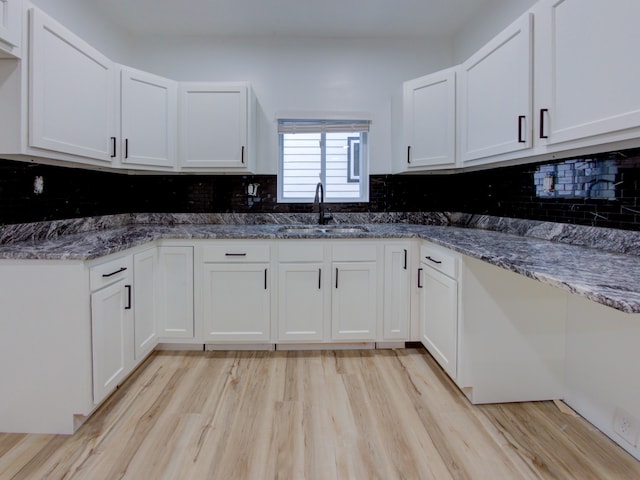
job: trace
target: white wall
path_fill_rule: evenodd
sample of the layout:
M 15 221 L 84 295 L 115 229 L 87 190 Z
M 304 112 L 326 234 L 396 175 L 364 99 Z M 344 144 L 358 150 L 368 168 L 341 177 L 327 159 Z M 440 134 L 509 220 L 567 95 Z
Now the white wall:
M 480 48 L 535 4 L 537 0 L 495 0 L 492 6 L 483 10 L 481 14 L 475 17 L 456 34 L 453 39 L 453 64 L 462 63 Z
M 372 121 L 370 137 L 370 170 L 371 174 L 390 173 L 392 169 L 392 129 L 398 134 L 398 124 L 392 121 L 392 106 L 397 118 L 401 97 L 402 81 L 447 67 L 451 64 L 450 41 L 434 39 L 357 39 L 256 37 L 186 37 L 177 39 L 161 37 L 142 37 L 134 40 L 131 46 L 132 66 L 177 80 L 208 81 L 251 81 L 258 101 L 258 172 L 268 174 L 277 174 L 277 142 L 275 116 L 278 111 L 327 111 L 370 112 Z
M 31 3 L 42 10 L 74 33 L 109 57 L 114 59 L 118 57 L 119 61 L 126 63 L 128 59 L 127 55 L 129 51 L 128 45 L 130 36 L 107 20 L 103 15 L 88 6 L 80 0 L 31 0 Z
M 640 446 L 632 446 L 614 432 L 614 419 L 616 408 L 620 408 L 632 416 L 640 426 L 640 350 L 637 345 L 640 334 L 640 315 L 623 313 L 574 295 L 569 295 L 569 312 L 567 326 L 566 369 L 566 382 L 565 401 L 569 405 L 636 458 L 640 460 Z

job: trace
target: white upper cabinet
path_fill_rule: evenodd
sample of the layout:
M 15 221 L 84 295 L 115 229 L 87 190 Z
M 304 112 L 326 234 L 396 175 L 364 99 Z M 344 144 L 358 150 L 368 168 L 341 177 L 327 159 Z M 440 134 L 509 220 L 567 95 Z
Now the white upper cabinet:
M 22 0 L 0 0 L 0 58 L 5 56 L 20 57 L 20 52 L 22 29 L 22 14 L 23 16 Z
M 405 82 L 403 86 L 404 140 L 406 157 L 403 170 L 427 170 L 449 168 L 454 168 L 456 159 L 455 153 L 456 69 L 452 68 L 429 75 Z
M 487 162 L 489 157 L 531 148 L 532 144 L 532 105 L 533 83 L 532 72 L 533 64 L 532 33 L 533 15 L 528 13 L 514 23 L 475 54 L 462 65 L 460 88 L 461 116 L 460 123 L 460 155 L 463 166 L 475 165 Z
M 65 28 L 38 10 L 32 8 L 30 20 L 29 115 L 29 145 L 34 148 L 75 155 L 78 162 L 110 165 L 114 154 L 111 138 L 115 136 L 114 95 L 114 65 L 110 60 Z
M 181 83 L 179 97 L 179 154 L 181 168 L 188 170 L 250 172 L 254 171 L 254 155 L 250 149 L 252 136 L 254 135 L 254 102 L 250 86 L 245 83 Z
M 120 161 L 125 168 L 175 169 L 176 165 L 177 113 L 177 83 L 161 77 L 126 67 L 121 67 L 121 116 Z
M 561 148 L 568 148 L 560 143 L 591 138 L 586 142 L 580 142 L 578 146 L 639 137 L 638 130 L 623 132 L 640 126 L 640 89 L 637 82 L 640 77 L 640 64 L 637 60 L 636 48 L 640 43 L 640 30 L 637 23 L 640 18 L 640 2 L 635 0 L 543 0 L 535 7 L 536 19 L 536 137 L 540 143 Z M 611 134 L 604 138 L 596 137 L 604 134 Z

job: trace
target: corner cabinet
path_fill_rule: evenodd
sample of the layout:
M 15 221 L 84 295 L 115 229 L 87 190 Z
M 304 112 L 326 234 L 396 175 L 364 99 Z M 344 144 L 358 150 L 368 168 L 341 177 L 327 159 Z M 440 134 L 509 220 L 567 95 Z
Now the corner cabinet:
M 404 139 L 406 157 L 403 170 L 408 171 L 435 170 L 455 167 L 456 159 L 455 153 L 456 131 L 456 67 L 405 82 L 403 86 Z
M 37 9 L 30 9 L 29 104 L 29 145 L 34 148 L 77 156 L 75 161 L 110 166 L 115 155 L 112 138 L 116 136 L 115 117 L 115 78 L 116 72 L 113 62 L 58 23 Z
M 22 28 L 23 4 L 22 0 L 0 0 L 0 58 L 7 57 L 20 57 L 20 52 L 22 32 Z
M 161 340 L 173 342 L 177 339 L 187 340 L 195 338 L 194 311 L 194 247 L 185 245 L 159 245 L 158 250 L 158 295 L 157 299 L 158 321 L 158 334 Z
M 384 295 L 383 340 L 388 341 L 406 341 L 410 335 L 411 307 L 411 260 L 412 244 L 409 242 L 385 244 L 384 261 Z
M 255 155 L 253 150 L 255 131 L 255 101 L 251 87 L 246 83 L 181 83 L 179 90 L 179 147 L 180 167 L 185 171 L 199 171 L 249 173 L 255 171 Z
M 174 170 L 177 166 L 177 82 L 161 77 L 127 67 L 120 67 L 120 112 L 121 126 L 120 143 L 112 138 L 114 151 L 118 142 L 120 146 L 118 157 L 123 167 L 135 169 Z
M 460 131 L 460 155 L 463 166 L 477 165 L 491 161 L 492 156 L 529 149 L 533 146 L 532 137 L 533 121 L 532 117 L 533 73 L 533 15 L 528 13 L 522 17 L 501 33 L 463 64 L 461 68 L 460 95 L 461 108 Z

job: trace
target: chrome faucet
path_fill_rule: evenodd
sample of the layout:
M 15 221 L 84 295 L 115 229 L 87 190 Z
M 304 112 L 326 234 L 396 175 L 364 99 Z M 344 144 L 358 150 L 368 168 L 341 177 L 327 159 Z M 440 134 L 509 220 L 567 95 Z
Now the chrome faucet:
M 318 182 L 316 186 L 315 196 L 314 200 L 314 204 L 317 202 L 319 205 L 319 214 L 318 222 L 321 226 L 325 224 L 332 219 L 332 216 L 324 211 L 325 210 L 324 203 L 324 188 L 322 182 Z

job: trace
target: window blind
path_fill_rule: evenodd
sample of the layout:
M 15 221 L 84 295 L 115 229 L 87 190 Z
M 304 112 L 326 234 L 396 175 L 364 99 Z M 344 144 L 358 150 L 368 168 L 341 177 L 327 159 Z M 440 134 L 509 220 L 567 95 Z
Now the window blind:
M 356 133 L 369 132 L 370 120 L 311 120 L 289 119 L 278 119 L 278 133 L 287 133 L 291 134 L 300 133 L 328 133 L 335 132 Z

